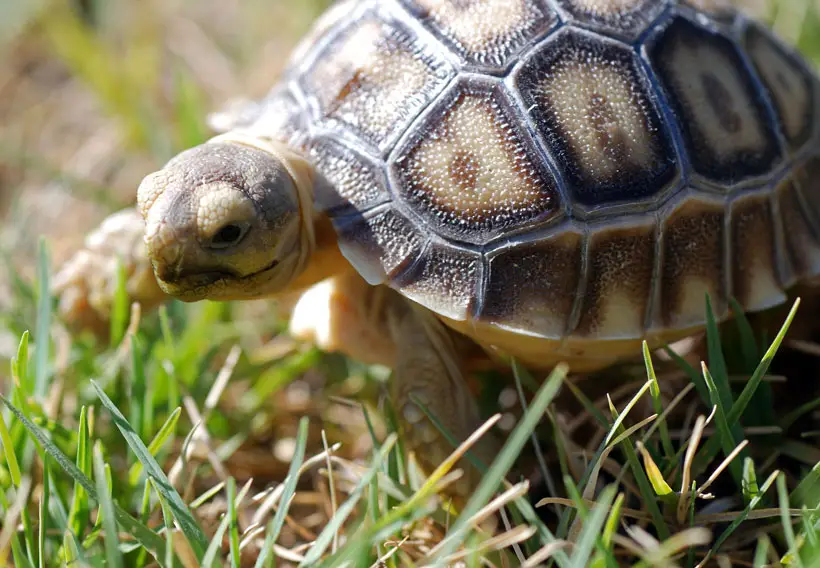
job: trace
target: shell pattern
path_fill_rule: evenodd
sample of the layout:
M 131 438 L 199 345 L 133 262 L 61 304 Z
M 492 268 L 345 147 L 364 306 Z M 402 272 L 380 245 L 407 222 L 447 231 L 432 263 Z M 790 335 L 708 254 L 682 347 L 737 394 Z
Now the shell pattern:
M 715 0 L 355 0 L 334 4 L 294 53 L 286 79 L 232 127 L 281 138 L 309 155 L 321 176 L 316 198 L 335 223 L 343 253 L 371 284 L 385 283 L 446 318 L 481 322 L 537 338 L 631 339 L 703 325 L 707 293 L 719 318 L 728 315 L 730 297 L 752 312 L 784 302 L 788 287 L 820 274 L 820 163 L 817 78 L 801 58 L 761 26 Z

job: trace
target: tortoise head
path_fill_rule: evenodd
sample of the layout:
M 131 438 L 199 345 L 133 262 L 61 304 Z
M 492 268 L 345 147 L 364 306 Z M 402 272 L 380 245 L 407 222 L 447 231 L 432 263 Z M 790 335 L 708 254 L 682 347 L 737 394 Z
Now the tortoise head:
M 262 297 L 282 290 L 303 270 L 314 246 L 312 219 L 312 173 L 307 163 L 285 147 L 268 141 L 227 139 L 222 137 L 183 152 L 174 158 L 161 170 L 146 177 L 138 189 L 138 206 L 146 222 L 145 241 L 158 283 L 165 292 L 184 301 L 246 299 Z

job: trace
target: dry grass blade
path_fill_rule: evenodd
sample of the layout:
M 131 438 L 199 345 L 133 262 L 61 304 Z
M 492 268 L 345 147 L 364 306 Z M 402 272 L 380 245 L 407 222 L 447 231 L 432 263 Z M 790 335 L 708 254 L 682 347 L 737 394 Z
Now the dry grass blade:
M 705 427 L 708 422 L 708 418 L 700 414 L 697 418 L 691 435 L 689 439 L 683 465 L 680 495 L 677 508 L 677 520 L 679 524 L 683 524 L 689 509 L 689 503 L 690 485 L 692 477 L 692 465 Z
M 550 558 L 558 551 L 571 546 L 570 541 L 558 540 L 545 546 L 540 549 L 523 563 L 521 568 L 534 568 L 541 565 Z
M 529 490 L 530 485 L 528 481 L 523 481 L 511 486 L 509 489 L 494 499 L 469 519 L 468 523 L 477 528 L 487 519 L 501 510 L 515 500 L 526 495 Z
M 696 498 L 702 495 L 717 478 L 741 452 L 748 444 L 748 440 L 742 440 L 736 447 L 718 466 L 710 475 L 706 482 L 696 490 L 695 497 Z
M 709 544 L 712 538 L 711 531 L 702 527 L 694 527 L 682 531 L 671 536 L 651 549 L 647 551 L 643 557 L 645 561 L 651 565 L 658 566 L 668 566 L 673 556 L 688 548 L 694 548 Z
M 22 477 L 16 493 L 15 500 L 7 510 L 3 518 L 2 529 L 0 529 L 0 566 L 5 566 L 9 551 L 12 539 L 17 529 L 18 521 L 29 495 L 31 484 L 31 480 L 27 477 Z
M 440 560 L 446 565 L 450 565 L 459 561 L 473 554 L 485 552 L 502 550 L 527 540 L 533 536 L 537 531 L 534 527 L 522 526 L 518 526 L 511 530 L 487 539 L 481 543 L 477 549 L 465 549 L 443 558 Z

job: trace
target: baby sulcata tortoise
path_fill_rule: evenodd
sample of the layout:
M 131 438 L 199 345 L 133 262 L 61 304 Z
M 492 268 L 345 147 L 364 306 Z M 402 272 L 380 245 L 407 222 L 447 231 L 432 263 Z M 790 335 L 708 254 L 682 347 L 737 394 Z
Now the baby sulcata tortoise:
M 410 400 L 413 393 L 460 439 L 477 425 L 477 412 L 462 379 L 466 337 L 491 353 L 515 356 L 529 367 L 546 368 L 566 360 L 574 370 L 591 370 L 638 353 L 642 339 L 655 347 L 703 328 L 707 293 L 719 318 L 728 318 L 730 297 L 751 312 L 782 304 L 787 290 L 820 274 L 820 171 L 816 77 L 796 53 L 755 22 L 718 1 L 697 0 L 351 0 L 331 7 L 295 52 L 283 79 L 264 100 L 240 106 L 213 119 L 222 134 L 181 154 L 144 180 L 137 193 L 148 256 L 162 292 L 184 300 L 258 298 L 306 289 L 294 310 L 293 332 L 362 359 L 387 363 L 395 369 L 395 394 L 412 446 L 423 447 L 422 462 L 433 463 L 451 450 Z M 160 300 L 160 291 L 151 287 L 145 301 Z M 492 458 L 491 440 L 479 452 Z

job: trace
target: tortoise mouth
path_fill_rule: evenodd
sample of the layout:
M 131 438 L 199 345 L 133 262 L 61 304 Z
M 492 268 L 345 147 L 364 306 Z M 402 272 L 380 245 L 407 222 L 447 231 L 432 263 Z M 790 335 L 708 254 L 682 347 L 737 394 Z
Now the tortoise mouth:
M 244 296 L 241 292 L 247 289 L 247 285 L 264 277 L 273 272 L 279 266 L 279 260 L 273 260 L 270 264 L 255 272 L 244 275 L 228 268 L 201 270 L 183 270 L 176 274 L 171 273 L 166 269 L 155 265 L 155 275 L 160 286 L 164 292 L 182 301 L 189 302 L 194 302 L 206 299 L 223 299 Z

